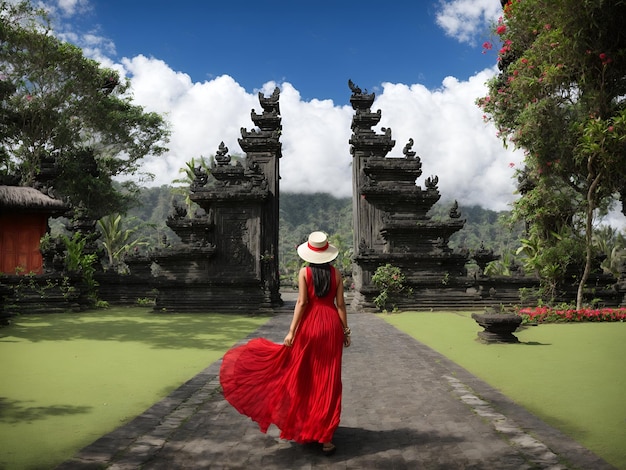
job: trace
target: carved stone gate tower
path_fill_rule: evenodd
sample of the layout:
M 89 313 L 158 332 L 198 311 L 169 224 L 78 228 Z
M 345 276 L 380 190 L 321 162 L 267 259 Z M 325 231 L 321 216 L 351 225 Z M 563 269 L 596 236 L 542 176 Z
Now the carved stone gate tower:
M 190 199 L 204 209 L 200 215 L 191 216 L 185 208 L 177 207 L 174 214 L 168 218 L 167 225 L 180 236 L 181 242 L 155 253 L 152 260 L 158 265 L 156 310 L 234 312 L 250 313 L 272 309 L 282 304 L 278 264 L 279 172 L 281 118 L 279 107 L 279 88 L 267 98 L 259 92 L 259 99 L 263 112 L 259 115 L 252 109 L 251 116 L 256 128 L 249 131 L 242 127 L 239 143 L 246 155 L 244 160 L 233 163 L 224 144 L 220 145 L 210 172 L 195 168 L 196 177 L 190 188 Z
M 372 277 L 378 267 L 388 263 L 400 268 L 405 276 L 407 286 L 415 290 L 415 295 L 397 299 L 396 306 L 403 308 L 428 305 L 428 300 L 447 295 L 444 291 L 448 283 L 452 285 L 455 278 L 466 276 L 467 254 L 454 253 L 448 246 L 449 238 L 464 226 L 465 221 L 461 219 L 456 207 L 451 208 L 449 221 L 432 221 L 427 213 L 441 197 L 437 188 L 438 180 L 437 176 L 426 178 L 424 190 L 415 183 L 422 173 L 422 162 L 412 149 L 413 143 L 412 138 L 403 149 L 403 157 L 386 157 L 396 143 L 391 137 L 391 129 L 382 128 L 382 135 L 371 129 L 381 120 L 381 111 L 370 111 L 376 95 L 362 91 L 350 81 L 349 85 L 352 91 L 350 101 L 355 112 L 352 122 L 351 152 L 353 159 L 353 205 L 354 259 L 353 272 L 355 288 L 353 307 L 358 310 L 374 309 L 373 300 L 379 290 L 372 284 Z M 458 286 L 452 295 L 459 295 Z

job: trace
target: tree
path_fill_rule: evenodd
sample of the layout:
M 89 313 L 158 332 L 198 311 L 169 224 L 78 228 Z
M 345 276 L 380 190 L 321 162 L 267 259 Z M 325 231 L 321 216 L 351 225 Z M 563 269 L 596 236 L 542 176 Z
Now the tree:
M 498 56 L 500 73 L 488 82 L 489 95 L 477 100 L 497 128 L 505 144 L 510 143 L 525 150 L 525 167 L 521 175 L 522 197 L 516 202 L 514 211 L 529 224 L 533 236 L 539 237 L 543 249 L 563 250 L 558 244 L 580 234 L 585 243 L 584 269 L 580 277 L 576 302 L 579 309 L 582 305 L 583 289 L 591 270 L 594 253 L 592 234 L 595 218 L 608 210 L 617 199 L 621 197 L 622 209 L 626 215 L 626 29 L 626 0 L 510 0 L 504 4 L 504 14 L 494 28 L 502 43 Z
M 102 245 L 106 253 L 108 261 L 108 267 L 121 272 L 125 272 L 124 258 L 132 249 L 146 243 L 140 238 L 133 238 L 137 231 L 137 227 L 128 229 L 123 228 L 124 221 L 120 214 L 111 214 L 100 219 L 97 224 L 99 230 L 102 236 Z M 127 221 L 133 221 L 132 218 Z
M 4 120 L 0 130 L 0 174 L 17 177 L 21 185 L 51 187 L 74 206 L 82 206 L 93 219 L 127 208 L 137 187 L 135 183 L 127 183 L 117 190 L 112 183 L 114 177 L 134 175 L 140 171 L 140 161 L 147 155 L 158 156 L 164 152 L 168 136 L 166 124 L 158 114 L 146 112 L 142 107 L 132 104 L 128 80 L 122 81 L 117 73 L 84 56 L 81 49 L 54 36 L 50 21 L 45 12 L 24 1 L 17 3 L 0 0 L 0 113 Z

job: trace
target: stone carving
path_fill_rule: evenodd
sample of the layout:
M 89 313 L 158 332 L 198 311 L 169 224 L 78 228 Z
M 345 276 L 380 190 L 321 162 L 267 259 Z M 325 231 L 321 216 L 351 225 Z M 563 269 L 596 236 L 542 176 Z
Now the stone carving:
M 500 259 L 500 255 L 495 254 L 492 250 L 485 249 L 484 242 L 481 242 L 479 249 L 474 253 L 472 257 L 476 262 L 479 267 L 480 271 L 479 276 L 485 276 L 484 272 L 486 267 L 490 262 Z
M 414 141 L 411 137 L 408 142 L 403 149 L 403 153 L 405 157 L 405 158 L 410 159 L 415 158 L 416 154 L 416 152 L 412 150 L 412 148 L 414 144 Z
M 274 114 L 272 113 L 280 114 L 279 101 L 280 93 L 280 89 L 276 86 L 272 94 L 267 97 L 261 92 L 258 93 L 258 96 L 261 107 L 263 108 L 264 114 Z
M 513 334 L 522 322 L 522 317 L 514 313 L 508 312 L 496 312 L 493 308 L 489 308 L 482 313 L 473 313 L 472 317 L 484 330 L 477 333 L 480 340 L 486 343 L 515 343 L 519 342 L 518 338 Z
M 354 95 L 359 95 L 363 94 L 361 89 L 357 86 L 352 81 L 350 78 L 348 81 L 348 85 L 350 89 Z
M 173 204 L 173 210 L 168 219 L 182 219 L 187 217 L 188 213 L 187 208 L 183 205 L 178 202 L 179 201 L 174 201 Z
M 449 212 L 449 217 L 453 219 L 457 219 L 461 217 L 461 213 L 459 210 L 459 206 L 457 200 L 455 200 Z
M 217 150 L 214 158 L 218 165 L 221 166 L 227 165 L 230 163 L 231 159 L 230 155 L 228 155 L 228 149 L 225 145 L 223 141 L 222 141 L 219 146 L 218 150 Z
M 419 290 L 435 282 L 441 286 L 451 277 L 466 276 L 467 253 L 454 253 L 448 246 L 449 237 L 462 228 L 466 222 L 459 217 L 452 217 L 447 221 L 433 221 L 427 214 L 440 197 L 437 187 L 439 180 L 437 176 L 427 177 L 424 190 L 415 183 L 422 174 L 422 162 L 413 149 L 414 141 L 410 138 L 402 150 L 404 158 L 388 158 L 387 154 L 395 147 L 391 128 L 381 128 L 382 133 L 377 133 L 371 128 L 379 123 L 381 111 L 372 112 L 371 108 L 375 95 L 365 93 L 350 80 L 348 84 L 352 92 L 350 99 L 354 111 L 350 152 L 353 158 L 353 177 L 355 192 L 353 200 L 355 252 L 353 270 L 355 289 L 353 305 L 356 309 L 367 309 L 373 306 L 373 299 L 377 293 L 371 279 L 377 267 L 388 263 L 398 266 L 405 274 L 408 287 Z
M 431 190 L 435 191 L 438 189 L 437 185 L 439 180 L 437 176 L 432 176 L 434 177 L 428 177 L 426 180 L 426 186 L 428 190 Z
M 227 146 L 221 141 L 209 172 L 199 167 L 194 169 L 195 178 L 190 187 L 190 199 L 202 208 L 193 219 L 182 206 L 174 206 L 174 213 L 166 223 L 180 237 L 181 241 L 154 254 L 153 258 L 158 267 L 155 284 L 158 290 L 155 310 L 241 312 L 249 313 L 272 309 L 282 304 L 279 291 L 278 260 L 274 254 L 278 252 L 279 159 L 281 155 L 281 121 L 279 111 L 279 88 L 270 97 L 258 94 L 263 114 L 251 114 L 257 128 L 249 131 L 242 127 L 239 143 L 246 156 L 244 160 L 233 163 Z
M 194 179 L 192 183 L 192 190 L 195 189 L 200 188 L 206 185 L 208 181 L 208 173 L 201 167 L 199 166 L 194 168 L 193 173 L 194 171 Z

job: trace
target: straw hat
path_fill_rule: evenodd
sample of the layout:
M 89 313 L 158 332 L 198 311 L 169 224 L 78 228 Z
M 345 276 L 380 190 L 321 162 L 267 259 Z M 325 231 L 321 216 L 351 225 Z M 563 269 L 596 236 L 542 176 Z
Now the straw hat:
M 313 264 L 322 264 L 327 263 L 335 259 L 338 255 L 338 249 L 333 245 L 329 244 L 328 239 L 326 234 L 319 231 L 311 233 L 308 238 L 308 241 L 298 246 L 297 251 L 298 254 L 303 260 Z

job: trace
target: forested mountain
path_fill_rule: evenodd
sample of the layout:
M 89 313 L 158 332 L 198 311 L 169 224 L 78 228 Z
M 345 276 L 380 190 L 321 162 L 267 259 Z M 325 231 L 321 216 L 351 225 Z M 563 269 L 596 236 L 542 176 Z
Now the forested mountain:
M 336 198 L 329 194 L 322 193 L 310 194 L 280 193 L 279 255 L 281 275 L 284 279 L 292 279 L 301 264 L 295 250 L 296 246 L 305 241 L 309 233 L 316 230 L 328 232 L 332 243 L 338 246 L 342 254 L 339 263 L 345 267 L 349 268 L 352 251 L 352 198 Z M 460 206 L 459 210 L 466 221 L 466 226 L 449 241 L 452 248 L 464 248 L 472 251 L 477 249 L 482 245 L 508 257 L 516 249 L 523 232 L 521 225 L 511 228 L 503 223 L 502 219 L 507 216 L 509 212 L 496 212 L 484 209 L 477 206 L 466 207 Z M 155 247 L 161 245 L 164 234 L 169 241 L 175 241 L 177 237 L 165 224 L 167 217 L 171 211 L 174 198 L 182 201 L 182 196 L 169 186 L 143 188 L 140 197 L 140 205 L 127 214 L 127 227 L 139 227 L 137 234 L 148 239 L 148 247 Z M 440 201 L 432 209 L 430 215 L 435 220 L 445 220 L 453 203 Z

